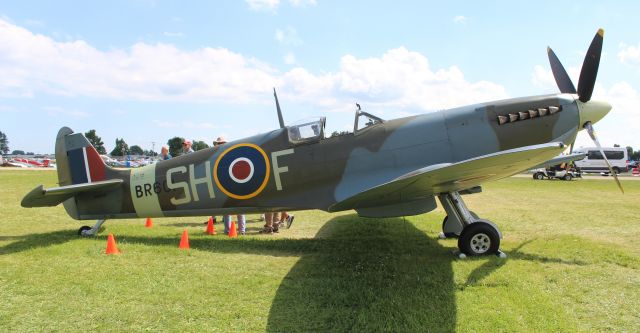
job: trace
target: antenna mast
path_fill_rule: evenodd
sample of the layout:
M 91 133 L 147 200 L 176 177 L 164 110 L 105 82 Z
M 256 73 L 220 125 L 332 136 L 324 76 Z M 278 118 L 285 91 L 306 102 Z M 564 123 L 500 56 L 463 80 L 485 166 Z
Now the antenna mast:
M 276 104 L 278 117 L 280 128 L 284 128 L 285 127 L 281 110 L 276 92 L 275 87 L 273 88 L 275 101 Z

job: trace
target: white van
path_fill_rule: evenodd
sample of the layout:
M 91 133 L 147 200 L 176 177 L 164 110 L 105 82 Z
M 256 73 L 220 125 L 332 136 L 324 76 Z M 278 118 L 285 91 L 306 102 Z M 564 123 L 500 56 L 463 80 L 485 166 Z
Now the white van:
M 599 149 L 595 147 L 579 148 L 575 152 L 585 153 L 586 157 L 582 160 L 574 162 L 577 168 L 578 168 L 583 172 L 609 172 L 608 168 Z M 628 172 L 628 154 L 626 148 L 620 147 L 603 147 L 603 150 L 615 173 Z

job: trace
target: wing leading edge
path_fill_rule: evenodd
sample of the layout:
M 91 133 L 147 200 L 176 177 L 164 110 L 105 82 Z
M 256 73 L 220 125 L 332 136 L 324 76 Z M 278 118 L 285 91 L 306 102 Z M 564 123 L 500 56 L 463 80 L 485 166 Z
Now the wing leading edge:
M 387 206 L 415 200 L 423 200 L 436 194 L 464 190 L 488 181 L 496 180 L 507 177 L 549 160 L 560 153 L 566 146 L 562 143 L 550 143 L 507 150 L 454 163 L 446 163 L 433 165 L 410 172 L 391 181 L 366 190 L 352 196 L 329 207 L 329 211 L 339 211 L 349 209 L 363 209 L 378 206 Z

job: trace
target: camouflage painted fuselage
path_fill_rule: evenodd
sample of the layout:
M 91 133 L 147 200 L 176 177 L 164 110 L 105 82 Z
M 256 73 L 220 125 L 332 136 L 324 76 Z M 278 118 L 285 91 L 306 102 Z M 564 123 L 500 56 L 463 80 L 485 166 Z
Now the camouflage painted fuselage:
M 105 169 L 104 179 L 123 179 L 122 187 L 97 195 L 93 193 L 80 194 L 66 201 L 64 206 L 72 217 L 80 219 L 211 215 L 225 213 L 256 213 L 268 211 L 312 209 L 331 211 L 335 204 L 376 186 L 389 182 L 413 171 L 433 165 L 458 162 L 510 149 L 553 142 L 568 144 L 574 140 L 580 125 L 579 111 L 573 95 L 563 94 L 511 99 L 469 106 L 387 121 L 354 133 L 323 139 L 316 142 L 296 144 L 290 142 L 286 128 L 250 137 L 135 169 Z M 560 112 L 500 124 L 498 116 L 507 116 L 556 106 Z M 491 180 L 506 177 L 514 173 L 512 169 L 492 170 Z M 480 178 L 476 181 L 466 181 L 464 185 L 467 189 L 488 180 Z M 440 188 L 424 189 L 422 196 L 439 194 Z M 69 175 L 61 174 L 61 185 L 69 185 Z M 396 201 L 413 199 L 398 197 Z M 339 207 L 340 210 L 358 207 Z M 363 208 L 367 203 L 358 203 Z

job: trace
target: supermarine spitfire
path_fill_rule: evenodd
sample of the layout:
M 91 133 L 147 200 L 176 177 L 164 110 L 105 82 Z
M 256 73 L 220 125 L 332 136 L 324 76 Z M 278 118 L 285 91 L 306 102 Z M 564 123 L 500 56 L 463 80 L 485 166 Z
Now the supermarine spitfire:
M 357 108 L 353 133 L 325 138 L 325 117 L 285 126 L 275 92 L 280 128 L 275 130 L 136 169 L 117 169 L 106 166 L 94 148 L 83 135 L 65 127 L 59 131 L 55 146 L 59 187 L 44 189 L 41 184 L 22 199 L 22 207 L 54 206 L 62 203 L 71 218 L 82 220 L 98 219 L 93 227 L 84 226 L 78 231 L 83 236 L 94 235 L 106 219 L 193 216 L 239 213 L 260 213 L 269 211 L 316 209 L 332 212 L 354 209 L 362 217 L 392 217 L 422 214 L 436 209 L 436 196 L 448 214 L 443 223 L 443 235 L 457 238 L 460 251 L 467 255 L 499 254 L 501 234 L 496 225 L 479 217 L 467 208 L 461 195 L 480 192 L 482 183 L 507 177 L 554 158 L 574 142 L 578 131 L 585 128 L 598 145 L 592 126 L 609 112 L 612 107 L 607 102 L 591 100 L 601 54 L 603 31 L 599 29 L 584 59 L 577 90 L 550 47 L 548 54 L 554 76 L 561 93 L 496 101 L 392 120 L 384 120 Z

